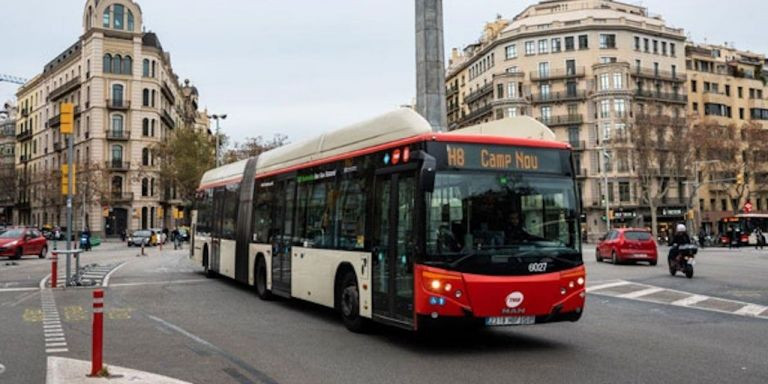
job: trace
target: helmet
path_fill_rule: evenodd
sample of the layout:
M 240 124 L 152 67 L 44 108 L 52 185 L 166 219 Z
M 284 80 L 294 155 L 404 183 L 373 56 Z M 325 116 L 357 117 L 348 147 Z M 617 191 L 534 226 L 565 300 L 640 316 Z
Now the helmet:
M 683 224 L 677 224 L 676 228 L 676 232 L 686 232 L 686 226 Z

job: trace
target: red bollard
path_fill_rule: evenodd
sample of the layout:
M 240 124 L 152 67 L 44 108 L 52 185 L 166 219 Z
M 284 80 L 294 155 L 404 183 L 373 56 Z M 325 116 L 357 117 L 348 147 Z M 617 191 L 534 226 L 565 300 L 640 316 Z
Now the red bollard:
M 52 255 L 52 264 L 51 283 L 51 287 L 55 289 L 56 287 L 57 289 L 57 253 L 53 252 Z
M 93 290 L 93 324 L 92 347 L 92 368 L 90 376 L 94 377 L 97 376 L 103 367 L 103 317 L 104 295 L 104 290 Z

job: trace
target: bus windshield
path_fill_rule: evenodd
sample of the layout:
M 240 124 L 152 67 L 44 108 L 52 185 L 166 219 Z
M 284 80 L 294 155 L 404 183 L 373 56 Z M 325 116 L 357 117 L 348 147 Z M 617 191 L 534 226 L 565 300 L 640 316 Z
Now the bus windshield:
M 427 228 L 426 261 L 430 264 L 462 272 L 495 275 L 517 275 L 530 273 L 528 264 L 548 262 L 547 272 L 571 268 L 581 264 L 580 246 L 578 232 L 578 208 L 573 181 L 566 177 L 555 177 L 516 173 L 479 171 L 437 172 L 434 191 L 427 197 Z

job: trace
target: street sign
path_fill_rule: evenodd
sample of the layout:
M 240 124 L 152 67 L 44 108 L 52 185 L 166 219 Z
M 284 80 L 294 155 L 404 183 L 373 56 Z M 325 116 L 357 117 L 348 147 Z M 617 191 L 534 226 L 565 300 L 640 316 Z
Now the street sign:
M 747 201 L 744 205 L 743 209 L 744 213 L 749 213 L 752 211 L 753 207 L 754 206 L 750 203 L 752 202 Z

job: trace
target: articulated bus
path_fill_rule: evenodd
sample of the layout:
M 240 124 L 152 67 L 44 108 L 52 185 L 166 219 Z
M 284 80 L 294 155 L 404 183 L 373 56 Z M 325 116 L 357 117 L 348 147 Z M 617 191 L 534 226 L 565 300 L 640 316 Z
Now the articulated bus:
M 581 252 L 578 204 L 570 147 L 555 141 L 555 135 L 546 127 L 527 117 L 506 119 L 445 133 L 433 133 L 429 124 L 413 110 L 401 109 L 370 121 L 327 133 L 313 140 L 286 145 L 252 158 L 208 171 L 202 178 L 193 217 L 193 244 L 190 256 L 210 275 L 222 275 L 255 287 L 258 296 L 265 299 L 275 296 L 305 300 L 338 310 L 345 325 L 352 331 L 361 331 L 371 320 L 417 331 L 425 323 L 456 319 L 488 325 L 520 325 L 579 320 L 585 303 L 585 273 Z

